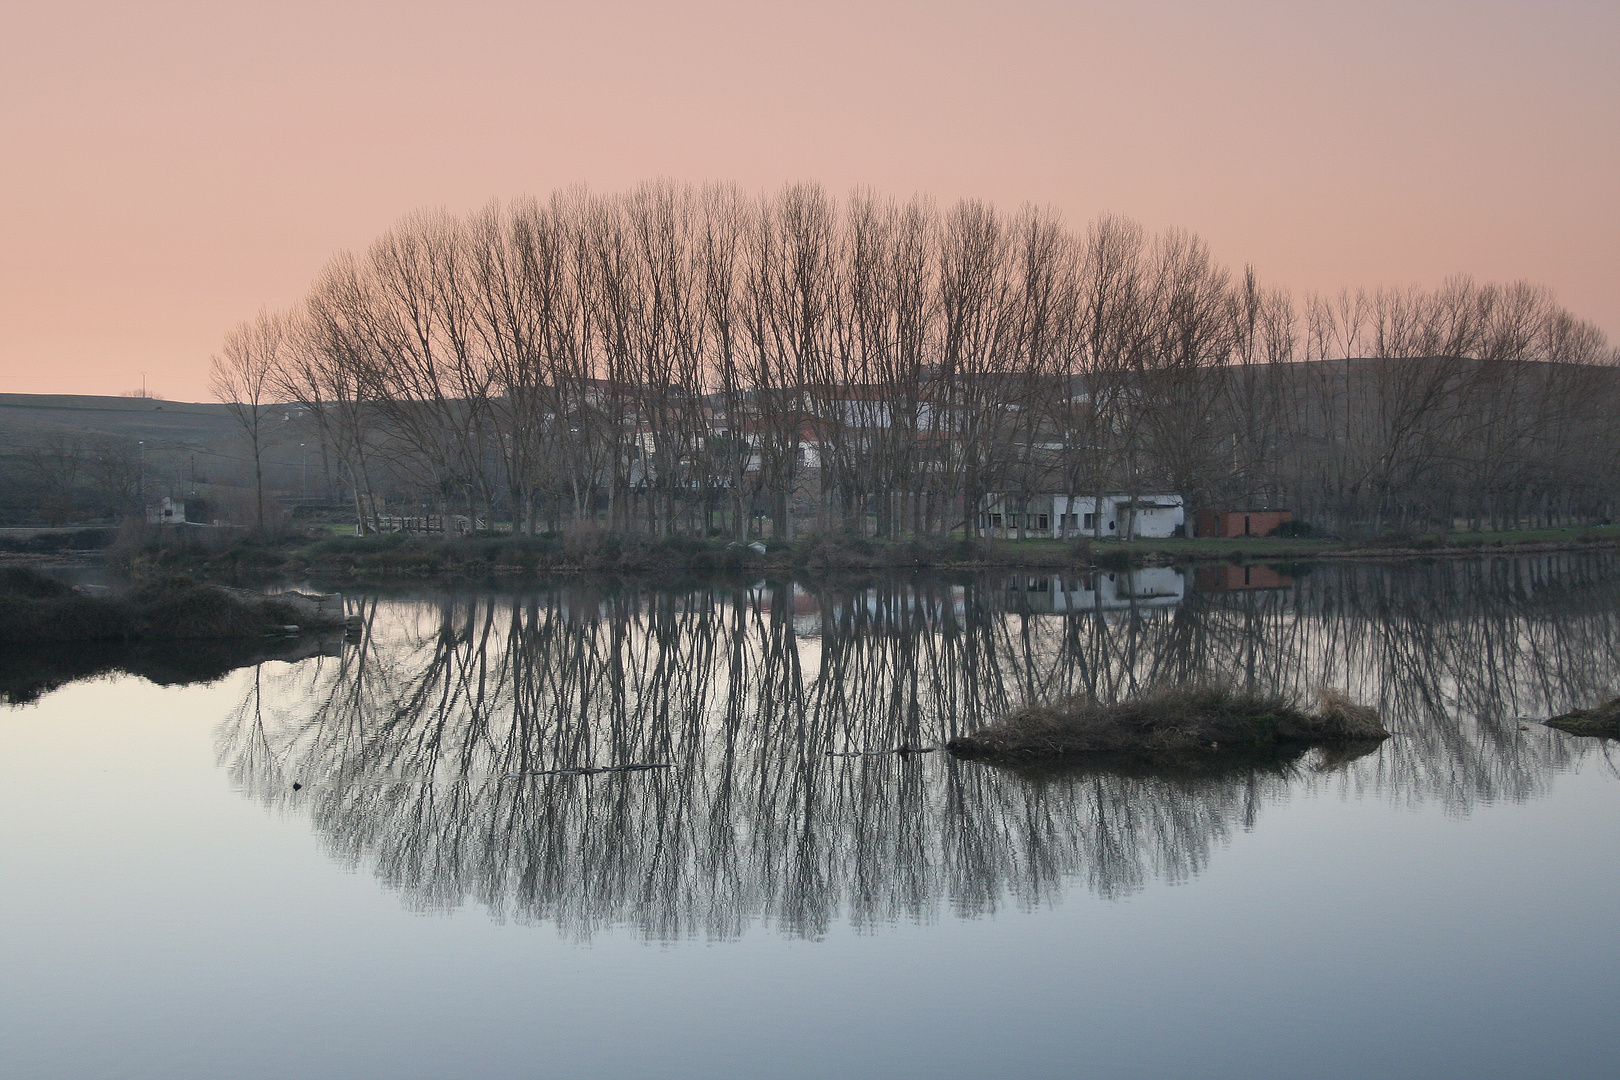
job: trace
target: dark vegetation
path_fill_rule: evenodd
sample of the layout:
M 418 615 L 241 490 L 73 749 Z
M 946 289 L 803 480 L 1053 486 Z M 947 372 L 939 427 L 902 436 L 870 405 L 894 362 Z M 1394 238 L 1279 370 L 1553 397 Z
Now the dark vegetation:
M 1547 726 L 1575 735 L 1594 737 L 1620 738 L 1620 698 L 1614 698 L 1591 709 L 1577 710 L 1554 717 L 1546 722 Z
M 1374 709 L 1351 703 L 1339 692 L 1323 689 L 1315 712 L 1305 712 L 1278 696 L 1240 691 L 1218 685 L 1174 687 L 1134 701 L 1105 705 L 1077 697 L 1051 704 L 1028 704 L 1016 710 L 995 725 L 950 741 L 947 748 L 959 757 L 995 760 L 1052 760 L 1091 755 L 1138 755 L 1175 759 L 1211 751 L 1254 752 L 1322 744 L 1330 745 L 1380 740 L 1389 736 Z
M 0 651 L 0 704 L 28 704 L 70 682 L 121 673 L 132 674 L 163 686 L 213 682 L 239 668 L 269 660 L 296 661 L 320 653 L 336 654 L 340 640 L 334 633 L 317 637 L 233 638 L 193 641 L 156 640 L 137 642 L 95 642 L 76 644 L 8 645 Z
M 43 532 L 26 536 L 0 536 L 0 552 L 32 554 L 47 554 L 104 550 L 112 545 L 117 531 L 114 527 L 88 528 L 56 532 Z
M 135 642 L 177 640 L 252 638 L 281 633 L 290 625 L 313 629 L 309 612 L 290 599 L 252 596 L 174 576 L 153 579 L 119 596 L 91 596 L 26 567 L 0 568 L 0 644 L 10 646 L 52 642 Z M 327 620 L 326 626 L 342 626 L 341 620 Z

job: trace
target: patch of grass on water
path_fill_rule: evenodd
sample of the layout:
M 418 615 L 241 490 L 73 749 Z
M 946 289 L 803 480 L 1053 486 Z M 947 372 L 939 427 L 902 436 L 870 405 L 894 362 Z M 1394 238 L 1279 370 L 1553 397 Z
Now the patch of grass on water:
M 1575 735 L 1593 737 L 1620 738 L 1620 698 L 1615 698 L 1588 710 L 1576 710 L 1553 718 L 1545 722 L 1550 727 Z
M 1354 704 L 1338 691 L 1322 689 L 1315 711 L 1301 710 L 1279 696 L 1247 692 L 1220 685 L 1176 686 L 1136 700 L 1108 705 L 1081 698 L 1024 706 L 988 728 L 950 741 L 947 748 L 960 757 L 996 760 L 1060 759 L 1082 755 L 1175 754 L 1209 751 L 1251 751 L 1290 745 L 1337 744 L 1388 738 L 1376 710 Z

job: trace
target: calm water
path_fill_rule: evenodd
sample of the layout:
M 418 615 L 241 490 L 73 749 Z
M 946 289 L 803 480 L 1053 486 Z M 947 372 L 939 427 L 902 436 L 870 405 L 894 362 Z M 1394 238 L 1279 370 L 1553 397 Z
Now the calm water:
M 1613 743 L 1565 736 L 1523 719 L 1595 702 L 1620 682 L 1620 557 L 1597 554 L 1415 566 L 1168 569 L 1080 578 L 878 579 L 845 586 L 648 589 L 580 584 L 521 592 L 352 597 L 365 631 L 269 660 L 259 651 L 6 656 L 0 670 L 0 954 L 0 1075 L 7 1077 L 1609 1077 L 1620 1074 L 1620 951 L 1613 906 L 1620 889 L 1620 757 Z M 1216 762 L 1196 773 L 1092 770 L 1028 777 L 931 755 L 844 754 L 936 745 L 1023 700 L 1077 691 L 1112 700 L 1172 681 L 1214 676 L 1305 698 L 1327 685 L 1379 706 L 1397 737 L 1359 758 L 1316 751 L 1272 762 Z M 581 776 L 556 770 L 628 763 L 669 767 Z

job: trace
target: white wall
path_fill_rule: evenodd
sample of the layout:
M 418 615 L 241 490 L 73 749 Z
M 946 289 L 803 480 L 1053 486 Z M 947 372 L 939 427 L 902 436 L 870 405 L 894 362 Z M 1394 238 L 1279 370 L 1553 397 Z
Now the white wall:
M 1101 521 L 1087 525 L 1087 516 L 1098 514 L 1099 499 L 1094 496 L 1038 495 L 1028 501 L 1030 515 L 1048 514 L 1048 526 L 1043 531 L 1032 522 L 1026 524 L 1025 536 L 1041 538 L 1090 537 L 1117 538 L 1129 527 L 1134 538 L 1167 538 L 1173 536 L 1177 527 L 1184 524 L 1185 514 L 1180 495 L 1148 495 L 1139 497 L 1141 501 L 1175 503 L 1167 507 L 1129 510 L 1130 496 L 1108 495 L 1101 498 Z M 986 534 L 999 538 L 1018 536 L 1018 530 L 1010 515 L 1021 512 L 1015 497 L 995 494 L 988 496 L 981 517 Z M 992 515 L 1000 515 L 1000 525 L 993 524 Z M 1072 515 L 1071 521 L 1065 522 L 1065 515 Z

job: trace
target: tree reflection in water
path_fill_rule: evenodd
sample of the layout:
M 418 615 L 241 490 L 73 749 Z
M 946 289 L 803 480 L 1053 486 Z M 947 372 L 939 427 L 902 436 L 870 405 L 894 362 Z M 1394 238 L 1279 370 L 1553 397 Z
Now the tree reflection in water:
M 1249 829 L 1266 803 L 1322 784 L 1465 811 L 1480 800 L 1529 798 L 1590 745 L 1518 721 L 1591 701 L 1610 689 L 1620 632 L 1620 559 L 1600 553 L 1412 566 L 1322 566 L 1268 590 L 1191 591 L 1169 606 L 1103 604 L 1086 580 L 897 578 L 807 589 L 782 583 L 662 590 L 584 583 L 529 593 L 365 602 L 363 631 L 337 655 L 257 671 L 240 706 L 219 728 L 219 755 L 243 790 L 264 801 L 306 809 L 338 859 L 368 867 L 420 909 L 448 909 L 474 899 L 502 919 L 554 923 L 573 936 L 628 923 L 652 939 L 736 935 L 762 919 L 793 935 L 817 936 L 842 917 L 859 926 L 1050 903 L 1077 879 L 1106 897 L 1198 873 L 1234 830 Z M 1396 737 L 1353 761 L 1315 751 L 1286 760 L 1217 763 L 1197 773 L 1104 767 L 1029 778 L 936 755 L 830 756 L 835 752 L 935 746 L 1026 699 L 1076 692 L 1111 701 L 1167 682 L 1212 677 L 1303 697 L 1328 684 L 1381 707 Z M 639 763 L 673 766 L 648 772 L 558 775 L 548 770 Z

